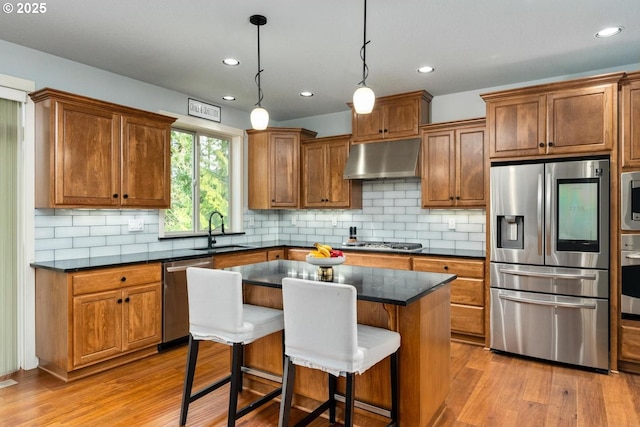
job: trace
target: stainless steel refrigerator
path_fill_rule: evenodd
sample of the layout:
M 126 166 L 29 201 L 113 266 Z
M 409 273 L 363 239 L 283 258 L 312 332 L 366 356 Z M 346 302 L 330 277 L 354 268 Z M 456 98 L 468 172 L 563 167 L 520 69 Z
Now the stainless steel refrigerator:
M 592 159 L 519 164 L 493 164 L 490 173 L 490 283 L 491 289 L 490 348 L 505 352 L 604 370 L 609 369 L 609 160 Z

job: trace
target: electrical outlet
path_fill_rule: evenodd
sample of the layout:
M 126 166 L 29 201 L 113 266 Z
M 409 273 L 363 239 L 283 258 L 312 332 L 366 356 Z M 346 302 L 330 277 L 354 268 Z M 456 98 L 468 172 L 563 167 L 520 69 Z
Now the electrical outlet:
M 334 214 L 331 218 L 332 226 L 337 226 L 337 218 Z
M 291 219 L 291 225 L 295 226 L 297 224 L 297 220 L 294 214 L 293 216 L 292 214 Z
M 456 226 L 455 218 L 449 218 L 448 223 L 448 229 L 453 230 L 455 230 Z
M 136 232 L 143 231 L 144 229 L 144 223 L 142 219 L 130 219 L 128 222 L 128 231 Z
M 253 216 L 250 216 L 249 219 L 249 226 L 253 227 L 255 224 L 255 220 Z

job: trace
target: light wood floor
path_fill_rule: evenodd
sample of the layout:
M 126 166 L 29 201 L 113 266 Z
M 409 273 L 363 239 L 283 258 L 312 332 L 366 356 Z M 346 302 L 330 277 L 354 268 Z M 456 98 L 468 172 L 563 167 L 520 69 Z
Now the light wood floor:
M 623 373 L 606 375 L 496 354 L 477 346 L 452 343 L 451 390 L 444 413 L 436 427 L 453 426 L 576 426 L 613 427 L 640 426 L 640 376 Z M 177 426 L 187 348 L 181 347 L 110 371 L 73 382 L 66 383 L 36 369 L 2 378 L 15 380 L 19 384 L 0 389 L 0 426 Z M 227 386 L 191 404 L 187 426 L 216 426 L 226 424 Z M 203 342 L 196 377 L 196 387 L 207 377 L 222 376 L 228 367 L 227 352 Z M 274 402 L 238 421 L 237 426 L 272 426 L 277 424 L 278 403 Z M 375 427 L 385 425 L 377 420 L 361 417 L 355 421 L 362 426 Z M 327 426 L 327 420 L 317 420 L 311 426 Z M 241 399 L 246 402 L 254 396 L 244 391 Z M 296 420 L 305 415 L 299 411 L 294 414 Z

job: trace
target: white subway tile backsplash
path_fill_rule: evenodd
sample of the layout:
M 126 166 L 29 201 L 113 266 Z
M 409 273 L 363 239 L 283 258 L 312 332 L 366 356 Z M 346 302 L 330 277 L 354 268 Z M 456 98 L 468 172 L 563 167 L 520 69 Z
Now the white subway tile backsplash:
M 357 226 L 357 237 L 363 240 L 418 241 L 425 247 L 437 248 L 485 250 L 486 213 L 483 209 L 421 209 L 421 194 L 420 181 L 415 179 L 388 179 L 363 182 L 363 205 L 362 209 L 346 210 L 341 209 L 319 210 L 314 209 L 257 211 L 245 210 L 245 235 L 218 238 L 221 243 L 252 244 L 279 239 L 286 239 L 305 242 L 310 245 L 319 240 L 338 245 L 348 238 L 349 226 Z M 36 209 L 35 214 L 35 261 L 45 261 L 199 247 L 206 246 L 206 237 L 158 240 L 159 212 L 154 210 L 124 210 Z M 143 219 L 145 229 L 140 232 L 128 232 L 128 219 Z M 456 225 L 455 231 L 448 228 L 448 218 L 454 218 Z M 332 225 L 332 217 L 336 218 L 337 226 Z M 249 226 L 249 217 L 253 217 L 253 225 Z M 295 216 L 296 225 L 290 224 Z

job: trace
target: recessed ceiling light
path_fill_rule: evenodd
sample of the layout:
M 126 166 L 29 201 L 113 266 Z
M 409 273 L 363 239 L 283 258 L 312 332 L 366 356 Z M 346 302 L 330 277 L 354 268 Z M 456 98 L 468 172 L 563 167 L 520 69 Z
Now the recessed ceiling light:
M 223 96 L 222 99 L 226 101 L 235 101 L 236 99 L 235 97 L 230 95 L 225 95 L 227 96 Z
M 617 27 L 608 27 L 601 30 L 596 33 L 595 36 L 597 38 L 604 38 L 613 36 L 619 34 L 623 29 L 623 27 L 619 26 L 615 26 Z
M 309 91 L 302 91 L 301 93 L 300 91 L 300 96 L 305 97 L 310 97 L 314 96 L 314 93 L 313 93 Z
M 232 58 L 226 58 L 222 60 L 222 63 L 229 66 L 237 66 L 241 63 L 236 59 Z
M 417 69 L 418 74 L 419 73 L 424 74 L 430 73 L 435 71 L 435 68 L 428 66 L 424 66 Z

